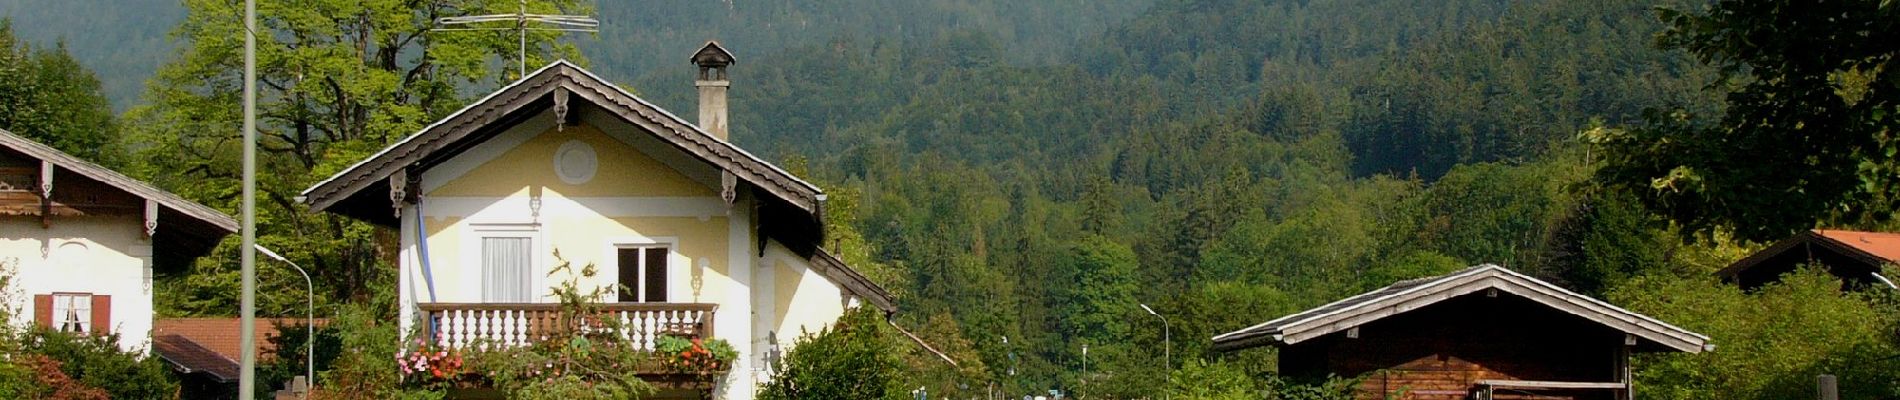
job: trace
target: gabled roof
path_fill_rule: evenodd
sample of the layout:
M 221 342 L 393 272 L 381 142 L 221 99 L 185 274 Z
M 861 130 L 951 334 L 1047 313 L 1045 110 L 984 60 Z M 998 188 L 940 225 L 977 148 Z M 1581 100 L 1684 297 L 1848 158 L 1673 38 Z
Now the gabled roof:
M 814 217 L 820 213 L 824 196 L 819 188 L 727 142 L 716 138 L 690 123 L 565 60 L 559 60 L 548 65 L 384 149 L 302 192 L 301 196 L 313 211 L 331 211 L 385 225 L 394 225 L 391 206 L 373 210 L 347 209 L 390 204 L 387 193 L 373 193 L 372 187 L 386 190 L 389 177 L 406 168 L 428 168 L 492 137 L 520 119 L 566 102 L 569 97 L 593 104 L 629 123 L 650 131 L 656 137 L 689 155 L 734 175 L 740 180 Z M 333 207 L 350 200 L 365 202 L 339 211 Z
M 1235 331 L 1212 337 L 1217 350 L 1229 351 L 1264 345 L 1291 345 L 1427 306 L 1438 302 L 1488 289 L 1494 289 L 1522 297 L 1557 310 L 1586 319 L 1672 350 L 1693 353 L 1703 351 L 1708 344 L 1707 337 L 1492 264 L 1485 264 L 1445 275 L 1401 281 L 1386 287 Z
M 123 192 L 130 196 L 153 202 L 158 206 L 157 228 L 152 239 L 155 265 L 165 267 L 188 265 L 192 259 L 205 255 L 225 237 L 238 231 L 238 222 L 229 215 L 207 206 L 197 203 L 107 168 L 71 155 L 0 128 L 0 146 L 28 157 L 50 164 L 58 171 L 68 172 Z M 54 199 L 60 198 L 59 179 L 54 179 Z
M 706 66 L 710 65 L 723 66 L 736 63 L 736 57 L 722 46 L 716 41 L 709 41 L 689 59 L 697 65 Z
M 1805 244 L 1816 244 L 1876 268 L 1884 264 L 1900 262 L 1900 234 L 1894 233 L 1815 229 L 1797 234 L 1737 261 L 1717 272 L 1718 276 L 1732 280 L 1742 273 L 1755 267 L 1768 260 Z
M 229 215 L 204 205 L 186 199 L 115 171 L 79 158 L 0 128 L 0 145 L 33 158 L 48 162 L 59 168 L 67 170 L 116 188 L 138 197 L 156 202 L 165 209 L 202 222 L 223 230 L 225 234 L 234 233 L 238 230 L 238 223 Z

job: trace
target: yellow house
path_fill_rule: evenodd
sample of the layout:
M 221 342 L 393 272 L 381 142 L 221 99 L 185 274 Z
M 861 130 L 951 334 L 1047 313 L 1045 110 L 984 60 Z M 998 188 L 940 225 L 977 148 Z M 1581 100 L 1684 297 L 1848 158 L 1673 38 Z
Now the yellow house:
M 633 340 L 650 346 L 654 332 L 688 327 L 700 335 L 728 340 L 741 354 L 733 369 L 715 389 L 721 399 L 747 399 L 771 373 L 768 360 L 790 347 L 789 338 L 825 327 L 849 308 L 868 305 L 895 313 L 890 295 L 823 249 L 824 191 L 726 141 L 726 70 L 734 59 L 715 43 L 709 43 L 692 58 L 699 67 L 700 124 L 694 125 L 566 61 L 554 62 L 304 191 L 303 200 L 315 211 L 340 214 L 400 230 L 400 318 L 405 330 L 426 322 L 450 346 L 481 339 L 525 343 L 518 320 L 554 312 L 550 289 L 568 277 L 546 275 L 561 262 L 599 267 L 591 285 L 623 284 L 603 307 L 633 323 Z

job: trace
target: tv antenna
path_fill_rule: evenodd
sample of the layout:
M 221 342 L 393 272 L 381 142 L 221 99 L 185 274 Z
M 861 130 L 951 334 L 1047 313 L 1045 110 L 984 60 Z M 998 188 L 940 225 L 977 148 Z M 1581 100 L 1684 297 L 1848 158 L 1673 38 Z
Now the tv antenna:
M 437 18 L 435 24 L 450 27 L 435 28 L 431 31 L 500 31 L 513 30 L 517 32 L 519 41 L 518 56 L 518 70 L 522 77 L 526 76 L 525 62 L 526 32 L 531 31 L 586 32 L 598 32 L 599 20 L 588 16 L 576 15 L 530 14 L 527 10 L 527 0 L 521 0 L 519 12 L 511 14 L 496 14 Z M 497 26 L 493 23 L 512 22 L 512 26 Z

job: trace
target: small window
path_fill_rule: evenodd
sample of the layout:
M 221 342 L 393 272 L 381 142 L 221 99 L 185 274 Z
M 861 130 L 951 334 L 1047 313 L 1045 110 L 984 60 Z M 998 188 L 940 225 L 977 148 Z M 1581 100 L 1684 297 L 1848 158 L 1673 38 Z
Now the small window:
M 92 331 L 91 321 L 92 317 L 92 296 L 88 294 L 54 294 L 53 299 L 53 324 L 55 329 L 61 332 L 88 333 Z
M 650 246 L 648 247 L 624 247 L 618 249 L 617 254 L 620 289 L 619 298 L 620 302 L 667 302 L 667 273 L 669 249 L 665 247 Z

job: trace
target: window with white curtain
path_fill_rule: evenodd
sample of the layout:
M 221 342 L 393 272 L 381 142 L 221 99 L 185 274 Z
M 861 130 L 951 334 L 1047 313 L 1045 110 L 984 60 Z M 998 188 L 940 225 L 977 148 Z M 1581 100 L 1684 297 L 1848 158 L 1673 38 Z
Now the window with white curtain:
M 84 333 L 91 332 L 91 326 L 92 312 L 91 307 L 92 299 L 90 294 L 53 294 L 53 327 L 57 330 L 63 332 Z
M 481 238 L 481 297 L 483 302 L 504 303 L 521 303 L 532 302 L 536 294 L 533 288 L 535 273 L 534 265 L 535 253 L 534 238 L 527 235 L 489 235 Z

